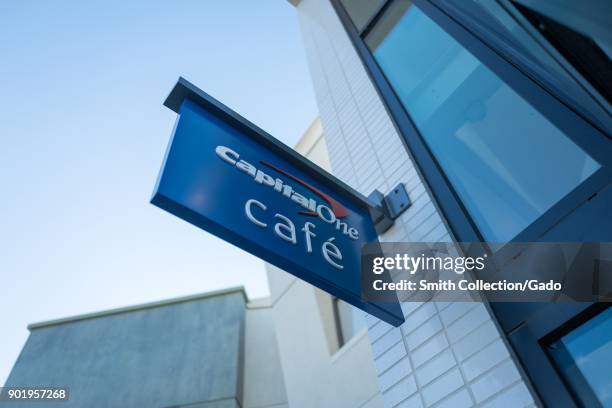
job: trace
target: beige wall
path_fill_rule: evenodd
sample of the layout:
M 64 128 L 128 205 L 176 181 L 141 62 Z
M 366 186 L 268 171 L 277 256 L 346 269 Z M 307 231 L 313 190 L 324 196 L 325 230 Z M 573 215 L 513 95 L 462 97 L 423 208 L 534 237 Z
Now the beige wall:
M 272 307 L 279 351 L 288 401 L 291 407 L 377 408 L 382 406 L 382 399 L 380 394 L 369 341 L 366 329 L 362 330 L 338 350 L 329 295 L 271 265 L 266 265 L 270 287 Z M 296 150 L 326 170 L 331 170 L 319 120 L 317 118 L 296 146 Z
M 285 389 L 282 370 L 275 333 L 273 310 L 269 298 L 252 300 L 248 303 L 246 312 L 243 363 L 243 393 L 242 408 L 285 408 L 289 407 Z

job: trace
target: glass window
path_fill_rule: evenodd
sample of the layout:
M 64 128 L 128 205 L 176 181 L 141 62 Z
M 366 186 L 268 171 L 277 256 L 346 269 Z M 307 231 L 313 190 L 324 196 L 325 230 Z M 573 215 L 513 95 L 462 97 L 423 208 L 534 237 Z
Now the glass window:
M 360 332 L 366 328 L 364 312 L 341 300 L 317 288 L 314 288 L 323 327 L 330 354 L 334 354 Z
M 574 392 L 576 396 L 584 406 L 594 406 L 612 407 L 612 377 L 611 373 L 612 353 L 612 307 L 604 311 L 549 346 L 548 350 L 559 370 Z
M 344 8 L 347 12 L 358 31 L 361 32 L 384 4 L 387 0 L 340 0 Z
M 508 242 L 598 169 L 600 165 L 589 156 L 470 53 L 416 7 L 406 0 L 397 0 L 386 11 L 368 35 L 366 41 L 378 63 L 484 237 L 488 242 Z
M 526 18 L 527 14 L 520 12 L 521 6 L 517 3 L 513 4 L 508 0 L 433 0 L 451 15 L 463 15 L 468 23 L 479 29 L 481 38 L 490 41 L 497 37 L 508 55 L 512 55 L 515 61 L 519 61 L 537 78 L 544 80 L 553 92 L 568 101 L 573 100 L 573 107 L 595 124 L 612 134 L 612 125 L 610 118 L 612 107 L 594 87 L 602 80 L 606 71 L 610 73 L 610 68 L 603 68 L 604 64 L 610 65 L 609 58 L 604 55 L 606 47 L 598 40 L 573 42 L 568 46 L 574 50 L 562 56 L 555 47 L 557 35 L 549 30 L 537 20 L 530 21 Z M 574 10 L 573 17 L 592 8 L 581 7 L 580 2 L 568 2 L 563 5 L 569 9 L 566 14 Z M 586 75 L 594 78 L 590 82 L 578 72 L 571 62 L 579 59 L 583 66 L 588 66 Z M 606 89 L 610 90 L 610 81 L 606 81 Z M 593 21 L 581 19 L 574 18 L 574 21 Z M 577 48 L 582 48 L 579 53 L 575 53 Z M 593 64 L 583 62 L 593 60 Z M 544 6 L 541 1 L 538 6 Z
M 345 344 L 363 329 L 365 328 L 365 320 L 363 316 L 363 312 L 349 304 L 337 298 L 334 298 L 334 304 L 336 316 L 336 323 L 339 339 L 340 347 Z
M 603 96 L 608 102 L 612 102 L 612 62 L 610 58 L 612 51 L 605 42 L 597 39 L 591 38 L 560 23 L 528 8 L 517 4 L 517 7 L 525 16 L 560 52 Z

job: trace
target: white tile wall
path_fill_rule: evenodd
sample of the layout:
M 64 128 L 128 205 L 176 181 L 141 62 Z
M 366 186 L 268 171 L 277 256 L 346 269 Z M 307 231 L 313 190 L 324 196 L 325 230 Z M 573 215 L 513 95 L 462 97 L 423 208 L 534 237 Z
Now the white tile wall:
M 471 406 L 512 407 L 533 406 L 535 402 L 486 306 L 474 303 L 405 303 L 401 305 L 407 320 L 400 328 L 395 328 L 370 316 L 366 316 L 380 387 L 387 407 L 466 407 Z M 297 7 L 314 88 L 334 174 L 366 196 L 376 188 L 385 193 L 401 181 L 405 184 L 414 204 L 381 239 L 388 241 L 450 241 L 450 236 L 427 190 L 421 180 L 342 26 L 328 0 L 302 0 Z

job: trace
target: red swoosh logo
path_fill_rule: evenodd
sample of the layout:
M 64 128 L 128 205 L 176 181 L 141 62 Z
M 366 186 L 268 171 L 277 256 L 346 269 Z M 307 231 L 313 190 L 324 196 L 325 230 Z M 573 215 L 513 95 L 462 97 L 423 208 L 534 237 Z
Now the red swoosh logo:
M 338 219 L 346 217 L 348 214 L 348 210 L 341 204 L 328 195 L 319 190 L 315 187 L 309 184 L 295 176 L 290 174 L 283 170 L 265 161 L 261 160 L 260 163 L 291 179 L 316 194 L 324 200 L 329 206 L 334 214 Z M 315 212 L 307 212 L 303 211 L 299 214 L 310 216 L 316 216 L 319 215 Z

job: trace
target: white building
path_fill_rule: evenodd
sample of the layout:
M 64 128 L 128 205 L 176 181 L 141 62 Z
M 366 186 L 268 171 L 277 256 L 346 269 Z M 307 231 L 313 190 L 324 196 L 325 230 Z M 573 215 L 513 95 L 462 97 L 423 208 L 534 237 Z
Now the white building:
M 488 0 L 479 2 L 439 0 L 291 0 L 298 14 L 332 174 L 366 196 L 375 190 L 387 193 L 399 183 L 405 184 L 413 204 L 380 239 L 393 242 L 482 241 L 488 242 L 533 241 L 606 242 L 612 240 L 609 211 L 612 207 L 610 89 L 602 80 L 609 68 L 612 46 L 610 2 L 596 0 L 586 4 L 568 1 Z M 403 303 L 406 322 L 397 328 L 366 315 L 372 355 L 385 407 L 551 406 L 610 405 L 610 387 L 603 363 L 588 365 L 581 356 L 601 361 L 612 359 L 611 310 L 599 303 L 550 304 L 428 303 Z M 291 344 L 291 321 L 317 306 L 312 289 L 269 270 L 273 297 L 295 291 L 291 304 L 275 310 L 281 355 L 295 347 L 305 347 L 302 335 Z M 559 347 L 574 347 L 565 361 L 557 359 L 553 350 Z M 323 365 L 314 360 L 302 375 L 318 375 Z M 601 338 L 603 343 L 580 343 L 574 339 Z M 309 152 L 308 138 L 297 146 L 301 152 Z M 308 399 L 296 399 L 306 406 L 320 406 Z M 292 394 L 291 380 L 286 379 L 290 402 Z M 323 141 L 313 145 L 321 152 Z

